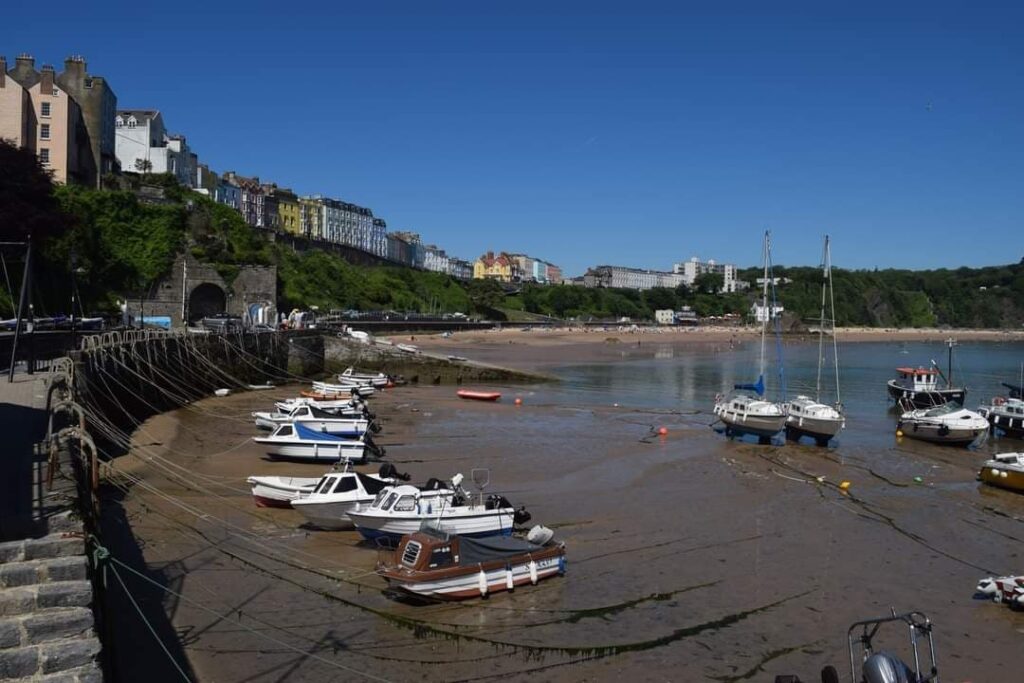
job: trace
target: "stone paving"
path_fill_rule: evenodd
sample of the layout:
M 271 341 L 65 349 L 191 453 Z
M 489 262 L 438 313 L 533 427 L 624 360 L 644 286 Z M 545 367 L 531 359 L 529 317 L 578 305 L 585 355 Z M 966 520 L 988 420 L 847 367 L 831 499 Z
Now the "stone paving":
M 75 508 L 75 490 L 69 462 L 65 459 L 51 489 L 46 484 L 46 459 L 34 447 L 45 435 L 45 374 L 19 375 L 13 384 L 0 379 L 0 423 L 5 426 L 6 446 L 0 457 L 0 496 L 0 622 L 0 680 L 45 681 L 51 683 L 99 683 L 103 678 L 98 662 L 101 646 L 94 629 L 93 598 L 82 523 Z

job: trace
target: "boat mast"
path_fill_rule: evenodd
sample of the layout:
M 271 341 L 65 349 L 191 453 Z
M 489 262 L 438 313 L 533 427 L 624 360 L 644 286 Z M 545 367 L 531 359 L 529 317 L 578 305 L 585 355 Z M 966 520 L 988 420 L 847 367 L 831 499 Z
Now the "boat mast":
M 828 281 L 828 266 L 827 264 L 829 237 L 825 234 L 822 265 L 823 269 L 823 280 L 821 294 L 821 302 L 819 326 L 819 350 L 816 383 L 816 388 L 815 401 L 820 403 L 821 389 L 821 379 L 822 367 L 824 359 L 824 332 L 826 308 L 826 289 Z
M 762 312 L 763 318 L 762 322 L 760 355 L 759 376 L 763 382 L 765 371 L 766 339 L 767 326 L 770 314 L 768 307 L 769 263 L 769 231 L 766 230 L 764 235 L 763 252 L 763 281 L 762 304 Z
M 834 287 L 831 270 L 830 239 L 826 235 L 826 267 L 830 304 L 831 328 L 832 335 L 835 376 L 836 406 L 838 410 L 841 410 L 840 384 L 839 377 L 838 350 L 838 344 L 836 332 L 836 319 L 834 299 Z

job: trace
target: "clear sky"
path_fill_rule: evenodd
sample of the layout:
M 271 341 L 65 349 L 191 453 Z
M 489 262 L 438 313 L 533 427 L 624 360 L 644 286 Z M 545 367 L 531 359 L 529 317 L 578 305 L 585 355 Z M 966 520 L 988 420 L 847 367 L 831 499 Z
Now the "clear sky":
M 58 66 L 68 54 L 84 54 L 91 72 L 109 78 L 122 108 L 155 108 L 216 171 L 235 170 L 308 193 L 323 193 L 370 207 L 394 229 L 413 230 L 457 256 L 472 259 L 488 249 L 524 252 L 559 263 L 571 275 L 600 262 L 663 269 L 692 256 L 757 265 L 762 230 L 773 229 L 777 264 L 817 264 L 822 233 L 832 233 L 835 264 L 844 267 L 946 267 L 1017 262 L 1024 254 L 1024 58 L 1024 4 L 966 2 L 539 2 L 339 2 L 179 1 L 166 3 L 50 2 L 44 7 L 22 0 L 6 6 L 0 24 L 0 49 L 10 60 L 22 50 Z

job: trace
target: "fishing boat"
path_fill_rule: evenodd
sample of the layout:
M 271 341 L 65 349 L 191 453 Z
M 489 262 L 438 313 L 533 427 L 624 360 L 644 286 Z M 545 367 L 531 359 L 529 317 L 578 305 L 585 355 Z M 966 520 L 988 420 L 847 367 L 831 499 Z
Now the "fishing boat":
M 408 475 L 382 471 L 381 475 L 368 475 L 352 472 L 328 473 L 309 495 L 293 502 L 293 506 L 311 525 L 321 529 L 334 530 L 352 528 L 353 524 L 349 515 L 370 505 L 384 489 L 396 486 L 409 479 Z M 442 497 L 451 497 L 455 492 L 441 480 L 431 479 L 425 485 L 410 487 L 417 489 L 421 502 L 436 501 Z
M 835 330 L 835 310 L 831 271 L 830 240 L 826 234 L 824 243 L 823 264 L 823 282 L 822 286 L 820 319 L 818 331 L 819 341 L 818 365 L 815 397 L 799 396 L 788 403 L 786 407 L 786 429 L 787 437 L 796 440 L 806 436 L 814 439 L 819 446 L 827 446 L 829 442 L 846 425 L 840 399 L 839 382 L 838 345 Z M 835 368 L 835 403 L 831 405 L 822 403 L 822 368 L 824 363 L 826 347 L 825 342 L 826 326 L 830 326 L 831 345 Z M 826 305 L 831 309 L 830 314 L 826 317 Z
M 254 437 L 254 442 L 267 446 L 268 454 L 280 458 L 317 462 L 336 462 L 342 460 L 362 462 L 366 459 L 367 452 L 375 452 L 381 456 L 384 451 L 373 446 L 365 439 L 353 440 L 322 433 L 306 428 L 300 423 L 279 425 L 271 435 L 264 437 Z
M 999 454 L 985 462 L 978 475 L 981 481 L 994 486 L 1024 493 L 1024 452 Z
M 994 397 L 990 405 L 978 407 L 977 412 L 987 418 L 993 431 L 1001 433 L 1011 437 L 1024 438 L 1024 400 L 1013 398 Z
M 497 392 L 489 392 L 464 389 L 460 389 L 456 393 L 459 398 L 471 400 L 486 401 L 498 401 L 501 397 L 501 393 Z
M 767 328 L 770 321 L 775 321 L 776 334 L 779 324 L 774 297 L 774 285 L 771 308 L 769 307 L 768 294 L 770 284 L 774 281 L 770 274 L 771 267 L 770 235 L 766 230 L 763 247 L 764 273 L 762 294 L 761 321 L 761 336 L 759 374 L 756 384 L 734 384 L 734 391 L 728 394 L 716 396 L 713 412 L 717 419 L 723 423 L 726 436 L 754 435 L 762 443 L 768 443 L 785 428 L 786 414 L 782 404 L 765 399 L 765 368 Z M 782 376 L 780 356 L 780 377 Z
M 932 408 L 909 410 L 900 415 L 897 430 L 907 437 L 930 442 L 958 446 L 968 446 L 989 429 L 988 419 L 975 412 L 968 410 L 953 401 Z
M 946 340 L 948 351 L 948 363 L 947 374 L 943 375 L 936 362 L 932 359 L 930 367 L 896 367 L 897 377 L 887 382 L 889 396 L 899 404 L 909 403 L 915 408 L 928 408 L 952 402 L 964 405 L 967 388 L 953 386 L 952 379 L 953 349 L 958 343 L 952 338 Z M 941 376 L 945 380 L 946 386 L 940 387 L 938 381 Z
M 384 489 L 368 507 L 347 513 L 358 532 L 366 539 L 386 538 L 395 540 L 419 530 L 423 522 L 430 521 L 440 529 L 453 535 L 476 536 L 510 535 L 515 525 L 524 524 L 531 516 L 523 507 L 516 509 L 502 495 L 494 494 L 485 497 L 481 493 L 479 503 L 473 503 L 471 497 L 462 492 L 460 476 L 453 480 L 453 495 L 424 500 L 420 490 L 416 486 L 405 485 Z
M 1009 575 L 997 577 L 985 577 L 978 582 L 975 591 L 975 597 L 986 598 L 998 603 L 1002 603 L 1019 608 L 1024 608 L 1024 575 Z
M 268 476 L 249 476 L 247 481 L 250 485 L 255 504 L 259 507 L 290 508 L 293 502 L 309 495 L 316 487 L 323 477 L 290 477 Z
M 517 586 L 535 585 L 541 580 L 566 574 L 565 543 L 553 541 L 550 530 L 535 526 L 526 540 L 513 537 L 495 537 L 476 539 L 451 534 L 426 524 L 422 530 L 403 537 L 395 551 L 381 550 L 376 570 L 392 589 L 408 595 L 434 599 L 453 600 L 487 596 L 496 592 L 514 590 Z
M 282 424 L 301 422 L 303 426 L 315 431 L 336 436 L 340 436 L 357 439 L 361 437 L 368 431 L 376 433 L 380 431 L 379 425 L 364 418 L 354 418 L 340 417 L 309 405 L 298 405 L 288 412 L 267 412 L 257 411 L 252 413 L 256 426 L 265 429 L 275 429 Z

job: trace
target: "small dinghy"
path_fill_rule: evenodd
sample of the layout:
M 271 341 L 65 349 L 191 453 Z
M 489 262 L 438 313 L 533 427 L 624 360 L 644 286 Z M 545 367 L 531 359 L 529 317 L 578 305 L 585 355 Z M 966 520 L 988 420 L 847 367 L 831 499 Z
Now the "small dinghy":
M 323 477 L 290 477 L 268 476 L 249 476 L 246 481 L 250 484 L 255 503 L 258 507 L 291 508 L 293 502 L 309 495 L 316 487 Z
M 516 509 L 502 496 L 493 493 L 485 498 L 481 493 L 479 503 L 473 504 L 461 486 L 462 476 L 457 474 L 452 481 L 452 494 L 426 500 L 418 487 L 405 485 L 388 488 L 381 491 L 371 505 L 358 511 L 350 511 L 348 515 L 359 533 L 368 540 L 387 538 L 395 540 L 418 531 L 423 523 L 428 521 L 447 533 L 463 536 L 478 536 L 511 535 L 514 527 L 529 521 L 530 515 L 523 507 Z
M 980 480 L 990 485 L 1019 492 L 1024 492 L 1024 453 L 1003 453 L 985 462 L 978 475 Z
M 372 385 L 361 383 L 338 383 L 338 384 L 315 381 L 313 384 L 313 391 L 322 393 L 328 395 L 333 395 L 340 396 L 347 395 L 351 396 L 368 397 L 374 394 L 376 390 Z
M 362 437 L 368 430 L 377 433 L 381 430 L 377 424 L 363 418 L 351 418 L 341 417 L 318 409 L 308 405 L 297 405 L 289 413 L 275 412 L 252 412 L 256 426 L 265 429 L 274 429 L 281 424 L 294 423 L 300 423 L 305 427 L 321 433 L 357 439 Z
M 267 454 L 279 458 L 315 462 L 337 462 L 343 460 L 358 462 L 364 462 L 368 451 L 377 451 L 377 455 L 383 455 L 382 449 L 378 449 L 365 440 L 351 440 L 325 434 L 308 429 L 300 423 L 280 425 L 270 436 L 253 438 L 254 442 L 267 446 Z
M 535 585 L 543 579 L 564 575 L 566 568 L 564 543 L 552 541 L 550 530 L 535 526 L 526 540 L 512 537 L 497 537 L 478 539 L 450 534 L 428 523 L 419 532 L 403 537 L 395 551 L 381 551 L 376 571 L 391 588 L 410 595 L 434 599 L 450 600 L 485 597 L 494 592 L 514 590 L 516 586 Z
M 497 392 L 474 391 L 474 390 L 461 389 L 456 392 L 458 397 L 463 399 L 483 401 L 498 401 L 501 397 L 501 393 Z
M 934 443 L 958 446 L 968 446 L 989 429 L 988 420 L 979 414 L 964 408 L 956 402 L 949 402 L 942 405 L 928 409 L 909 410 L 900 416 L 897 427 L 907 437 Z
M 988 598 L 998 603 L 1002 603 L 1019 608 L 1024 608 L 1024 576 L 986 577 L 979 581 L 976 587 L 975 596 L 979 598 Z
M 375 419 L 375 414 L 369 411 L 365 403 L 357 397 L 341 400 L 321 400 L 305 397 L 296 397 L 275 403 L 276 412 L 287 413 L 301 405 L 308 405 L 338 417 Z

